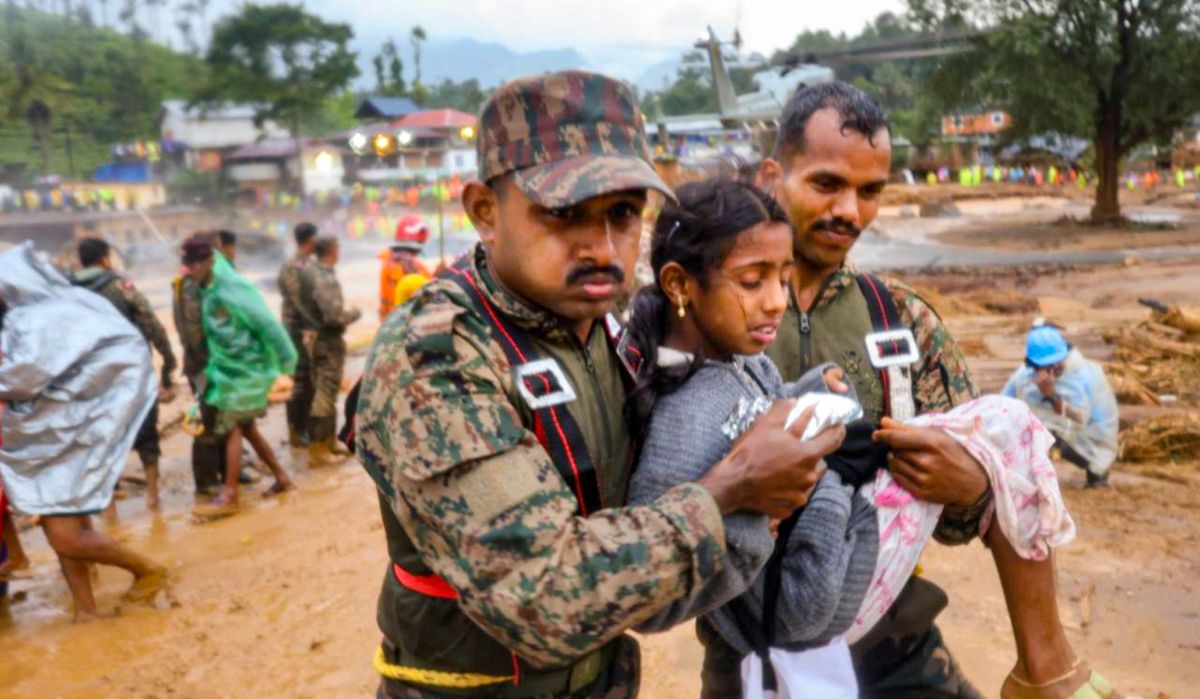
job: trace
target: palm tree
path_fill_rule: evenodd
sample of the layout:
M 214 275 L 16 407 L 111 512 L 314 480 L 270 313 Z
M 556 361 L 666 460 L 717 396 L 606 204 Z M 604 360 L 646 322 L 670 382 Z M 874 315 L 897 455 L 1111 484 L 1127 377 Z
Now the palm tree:
M 421 43 L 425 41 L 427 37 L 425 30 L 419 25 L 415 25 L 411 30 L 410 41 L 413 48 L 414 60 L 414 74 L 413 83 L 415 87 L 421 85 Z

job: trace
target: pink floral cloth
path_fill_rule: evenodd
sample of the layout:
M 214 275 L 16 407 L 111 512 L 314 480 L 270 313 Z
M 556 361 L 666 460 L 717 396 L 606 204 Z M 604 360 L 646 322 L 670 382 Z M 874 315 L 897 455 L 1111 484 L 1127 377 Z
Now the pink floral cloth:
M 937 427 L 958 440 L 986 470 L 991 485 L 997 524 L 1019 555 L 1029 560 L 1044 560 L 1053 549 L 1073 541 L 1076 527 L 1066 508 L 1049 452 L 1055 440 L 1024 402 L 1003 396 L 986 396 L 964 404 L 944 414 L 928 414 L 905 421 L 907 425 Z M 870 630 L 894 602 L 901 589 L 911 575 L 938 522 L 943 506 L 918 500 L 898 485 L 887 470 L 880 470 L 874 482 L 863 487 L 861 494 L 876 505 L 880 536 L 880 547 L 873 580 L 854 623 L 844 636 L 851 644 Z

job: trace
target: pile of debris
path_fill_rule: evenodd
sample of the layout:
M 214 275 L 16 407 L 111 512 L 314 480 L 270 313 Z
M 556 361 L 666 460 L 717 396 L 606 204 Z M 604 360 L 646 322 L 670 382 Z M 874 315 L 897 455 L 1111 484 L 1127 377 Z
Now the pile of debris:
M 1119 402 L 1137 405 L 1160 405 L 1166 402 L 1194 402 L 1200 399 L 1200 312 L 1175 306 L 1169 307 L 1154 301 L 1142 300 L 1143 304 L 1153 308 L 1151 318 L 1136 325 L 1116 328 L 1103 334 L 1105 341 L 1114 346 L 1114 359 L 1106 369 Z
M 1200 415 L 1192 412 L 1159 415 L 1139 421 L 1121 434 L 1122 461 L 1133 462 L 1191 461 L 1200 458 Z

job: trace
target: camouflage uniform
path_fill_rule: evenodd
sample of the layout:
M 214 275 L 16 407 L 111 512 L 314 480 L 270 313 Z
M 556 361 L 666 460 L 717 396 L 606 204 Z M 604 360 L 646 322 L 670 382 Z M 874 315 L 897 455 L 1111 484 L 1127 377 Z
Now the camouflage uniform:
M 71 277 L 72 284 L 86 288 L 106 298 L 140 331 L 143 336 L 158 352 L 162 358 L 161 383 L 164 388 L 171 389 L 171 374 L 178 364 L 165 330 L 146 297 L 137 290 L 131 281 L 122 278 L 115 273 L 100 266 L 93 266 L 80 271 Z M 157 401 L 139 429 L 133 446 L 144 466 L 156 465 L 161 453 L 159 442 Z
M 301 274 L 311 263 L 298 251 L 280 270 L 277 281 L 282 300 L 281 316 L 283 324 L 298 353 L 293 393 L 287 404 L 287 420 L 290 432 L 298 436 L 306 433 L 308 428 L 309 412 L 314 399 L 314 387 L 311 374 L 311 361 L 303 335 L 306 330 L 316 330 L 316 323 L 301 312 Z
M 386 573 L 378 610 L 386 664 L 498 678 L 502 683 L 471 690 L 431 682 L 384 680 L 379 697 L 509 696 L 614 699 L 637 696 L 637 647 L 622 633 L 673 600 L 698 591 L 724 564 L 724 529 L 713 496 L 695 484 L 680 485 L 649 506 L 623 508 L 632 461 L 632 438 L 622 414 L 626 391 L 624 371 L 598 320 L 585 343 L 561 320 L 506 293 L 495 283 L 480 245 L 464 273 L 492 312 L 528 337 L 541 357 L 555 360 L 577 395 L 563 406 L 580 432 L 597 474 L 603 507 L 585 516 L 578 514 L 579 503 L 532 427 L 532 413 L 518 391 L 511 365 L 485 314 L 451 278 L 434 279 L 388 317 L 374 342 L 357 403 L 358 453 L 378 484 L 390 556 L 397 568 L 421 579 L 437 577 L 451 590 L 448 598 L 437 599 L 403 582 L 395 568 Z M 599 75 L 573 71 L 502 85 L 482 110 L 478 148 L 482 181 L 511 172 L 515 184 L 544 206 L 567 206 L 603 193 L 631 189 L 666 189 L 650 167 L 640 113 L 628 87 Z
M 336 423 L 336 401 L 342 379 L 346 355 L 346 344 L 343 336 L 347 326 L 362 316 L 358 309 L 345 309 L 342 291 L 333 267 L 317 262 L 304 267 L 300 275 L 299 314 L 314 323 L 315 337 L 306 351 L 309 355 L 313 388 L 313 398 L 310 410 L 310 436 L 314 441 L 323 442 L 333 439 Z
M 199 284 L 185 274 L 179 274 L 172 280 L 174 325 L 180 338 L 183 354 L 183 372 L 199 404 L 204 432 L 192 441 L 192 468 L 197 492 L 203 492 L 220 486 L 224 473 L 224 442 L 214 434 L 216 410 L 204 402 L 206 382 L 205 372 L 208 356 L 201 315 L 203 290 Z
M 864 699 L 983 699 L 957 668 L 933 620 L 948 603 L 944 592 L 932 583 L 914 575 L 891 608 L 870 633 L 851 647 Z M 876 369 L 871 365 L 862 341 L 838 347 L 836 354 L 825 354 L 809 339 L 824 332 L 837 334 L 858 321 L 860 326 L 849 328 L 849 336 L 861 337 L 871 330 L 869 317 L 851 319 L 841 316 L 860 293 L 855 268 L 846 262 L 824 282 L 807 314 L 800 311 L 793 294 L 775 342 L 767 351 L 787 381 L 796 381 L 807 369 L 827 361 L 838 362 L 856 388 L 869 419 L 876 421 L 884 414 L 883 394 Z M 912 330 L 922 359 L 912 370 L 913 399 L 918 413 L 945 411 L 976 396 L 963 353 L 933 309 L 908 286 L 894 279 L 883 277 L 882 282 L 892 296 L 902 325 Z M 705 697 L 740 696 L 740 655 L 726 644 L 705 621 L 697 622 L 697 635 L 706 648 L 703 676 Z M 976 537 L 991 500 L 987 493 L 970 507 L 947 506 L 934 536 L 944 544 L 963 544 Z

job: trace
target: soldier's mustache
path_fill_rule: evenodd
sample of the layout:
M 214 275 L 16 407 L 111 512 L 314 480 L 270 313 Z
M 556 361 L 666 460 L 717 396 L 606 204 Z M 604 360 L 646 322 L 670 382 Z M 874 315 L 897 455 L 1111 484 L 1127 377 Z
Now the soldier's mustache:
M 851 235 L 857 238 L 863 230 L 851 222 L 838 218 L 820 220 L 814 223 L 810 226 L 810 230 L 827 230 L 841 234 Z
M 597 277 L 609 276 L 615 284 L 622 284 L 625 280 L 625 273 L 621 267 L 614 265 L 599 266 L 589 265 L 574 269 L 567 275 L 566 282 L 568 286 L 597 281 Z

